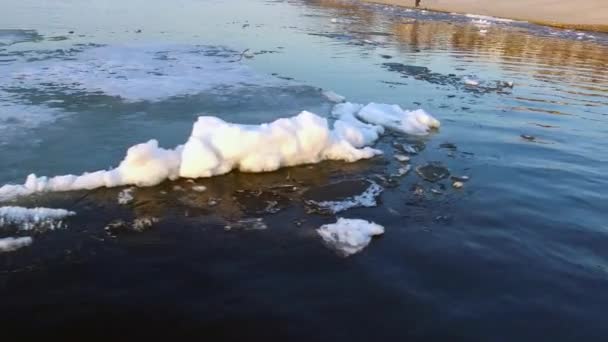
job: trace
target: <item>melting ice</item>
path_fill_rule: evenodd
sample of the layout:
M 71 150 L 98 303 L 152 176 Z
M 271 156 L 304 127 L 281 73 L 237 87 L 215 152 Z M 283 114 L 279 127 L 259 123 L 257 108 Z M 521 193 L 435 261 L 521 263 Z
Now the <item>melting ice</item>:
M 384 227 L 375 223 L 360 219 L 351 219 L 339 218 L 336 223 L 323 225 L 317 231 L 326 243 L 340 252 L 345 256 L 348 256 L 359 252 L 365 248 L 371 241 L 372 237 L 376 235 L 380 235 L 384 233 Z
M 282 167 L 316 163 L 325 160 L 339 160 L 351 162 L 376 156 L 383 152 L 369 146 L 375 142 L 386 127 L 410 134 L 426 134 L 433 128 L 439 126 L 439 121 L 423 111 L 405 111 L 396 105 L 372 104 L 365 106 L 347 103 L 338 105 L 333 112 L 338 118 L 331 129 L 327 119 L 305 110 L 296 116 L 258 125 L 246 125 L 230 123 L 214 116 L 202 116 L 194 123 L 191 135 L 185 143 L 172 149 L 161 148 L 155 139 L 129 148 L 124 159 L 116 168 L 84 173 L 80 175 L 65 175 L 53 177 L 37 177 L 34 173 L 28 176 L 25 183 L 20 185 L 5 185 L 0 188 L 0 200 L 7 200 L 40 192 L 68 191 L 132 185 L 141 186 L 154 186 L 167 179 L 211 177 L 237 170 L 244 172 L 265 172 L 277 170 Z

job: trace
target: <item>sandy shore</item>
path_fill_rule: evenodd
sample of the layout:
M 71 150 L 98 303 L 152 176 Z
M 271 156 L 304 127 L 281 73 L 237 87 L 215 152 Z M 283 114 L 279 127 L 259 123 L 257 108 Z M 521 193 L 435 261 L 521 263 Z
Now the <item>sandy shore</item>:
M 484 15 L 528 21 L 541 24 L 555 26 L 608 32 L 608 0 L 579 0 L 573 1 L 559 0 L 432 0 L 421 0 L 420 8 L 431 10 L 461 13 L 479 14 Z M 365 1 L 410 7 L 414 7 L 415 0 L 363 0 Z

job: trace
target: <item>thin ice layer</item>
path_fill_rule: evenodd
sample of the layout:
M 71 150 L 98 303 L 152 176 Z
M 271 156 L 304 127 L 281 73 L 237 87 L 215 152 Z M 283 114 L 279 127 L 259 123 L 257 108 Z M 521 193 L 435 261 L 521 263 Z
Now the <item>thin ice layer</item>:
M 340 252 L 346 257 L 359 252 L 365 248 L 370 243 L 373 236 L 383 234 L 384 232 L 384 227 L 372 222 L 360 219 L 351 219 L 339 218 L 337 222 L 333 224 L 327 224 L 320 227 L 317 231 L 326 243 Z
M 46 229 L 52 229 L 61 228 L 63 225 L 63 221 L 66 217 L 76 215 L 75 212 L 62 209 L 40 208 L 28 208 L 8 206 L 9 207 L 0 207 L 0 227 L 5 226 L 16 226 L 21 230 Z
M 246 65 L 238 62 L 239 53 L 226 48 L 214 46 L 196 46 L 173 44 L 132 44 L 128 45 L 86 46 L 80 45 L 54 53 L 42 51 L 33 54 L 28 52 L 28 59 L 0 66 L 0 75 L 6 88 L 18 88 L 72 94 L 85 92 L 119 97 L 127 101 L 159 101 L 173 96 L 197 94 L 221 86 L 237 86 L 241 84 L 281 84 L 285 82 L 256 73 Z
M 14 251 L 23 247 L 29 246 L 34 240 L 30 237 L 19 237 L 15 238 L 11 237 L 5 238 L 0 238 L 0 252 L 10 252 Z
M 270 172 L 282 167 L 316 163 L 325 160 L 339 160 L 350 162 L 370 158 L 383 152 L 370 147 L 384 131 L 383 126 L 393 127 L 400 114 L 402 131 L 419 133 L 438 126 L 439 122 L 427 114 L 417 115 L 402 111 L 399 106 L 372 104 L 366 106 L 347 104 L 337 105 L 333 112 L 338 118 L 331 129 L 326 118 L 304 111 L 294 117 L 279 119 L 273 122 L 257 125 L 246 125 L 230 123 L 216 117 L 202 115 L 194 125 L 191 135 L 184 145 L 169 149 L 161 148 L 155 139 L 129 148 L 124 159 L 116 168 L 77 175 L 67 175 L 52 177 L 37 177 L 34 173 L 28 176 L 25 183 L 20 185 L 5 185 L 0 188 L 0 200 L 7 200 L 40 192 L 68 191 L 132 185 L 141 186 L 154 186 L 168 179 L 210 177 L 227 173 L 233 170 L 245 172 Z M 366 124 L 358 120 L 354 113 L 370 122 L 377 121 L 375 125 Z M 404 126 L 403 121 L 416 120 L 416 125 Z

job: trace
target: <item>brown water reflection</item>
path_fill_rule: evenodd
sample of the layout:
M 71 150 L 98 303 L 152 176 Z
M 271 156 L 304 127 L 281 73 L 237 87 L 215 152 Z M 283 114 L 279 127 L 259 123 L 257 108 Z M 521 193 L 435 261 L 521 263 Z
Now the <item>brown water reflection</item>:
M 525 103 L 528 111 L 545 112 L 551 114 L 561 114 L 573 109 L 539 108 L 533 105 L 541 103 L 551 106 L 571 105 L 583 107 L 608 107 L 608 46 L 598 41 L 584 39 L 586 34 L 556 29 L 550 29 L 528 24 L 476 23 L 468 18 L 414 11 L 402 12 L 399 16 L 386 13 L 370 7 L 337 1 L 307 1 L 309 5 L 338 10 L 340 15 L 356 18 L 339 29 L 356 34 L 359 39 L 372 40 L 376 38 L 369 32 L 382 32 L 389 34 L 388 38 L 382 37 L 383 41 L 389 40 L 400 53 L 402 59 L 414 57 L 421 61 L 424 57 L 449 56 L 444 64 L 451 64 L 458 70 L 470 69 L 471 65 L 498 68 L 502 74 L 515 81 L 518 87 L 524 87 L 527 94 L 517 98 L 521 103 Z M 513 110 L 517 111 L 518 106 L 512 106 Z

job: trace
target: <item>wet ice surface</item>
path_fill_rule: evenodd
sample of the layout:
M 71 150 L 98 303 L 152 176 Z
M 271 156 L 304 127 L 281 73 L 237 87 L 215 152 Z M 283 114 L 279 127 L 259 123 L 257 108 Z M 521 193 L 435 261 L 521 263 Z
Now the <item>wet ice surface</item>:
M 0 237 L 9 250 L 0 254 L 3 336 L 122 337 L 195 336 L 210 339 L 361 340 L 406 338 L 412 340 L 538 340 L 540 336 L 554 340 L 602 340 L 608 333 L 605 327 L 608 229 L 602 207 L 606 200 L 606 114 L 608 110 L 607 35 L 539 27 L 524 23 L 400 9 L 377 5 L 356 5 L 347 1 L 264 1 L 160 3 L 142 2 L 55 3 L 23 2 L 1 6 L 0 23 L 11 32 L 0 31 L 0 183 L 21 183 L 29 172 L 56 175 L 114 167 L 129 146 L 154 138 L 167 148 L 183 143 L 198 115 L 215 115 L 229 122 L 257 124 L 309 110 L 333 120 L 332 109 L 337 101 L 393 103 L 406 110 L 424 109 L 441 120 L 441 128 L 425 136 L 411 136 L 388 130 L 375 145 L 384 155 L 355 163 L 325 162 L 257 174 L 234 172 L 214 178 L 166 182 L 150 188 L 120 188 L 40 194 L 1 204 L 7 206 L 63 208 L 78 213 L 63 220 L 61 229 L 20 230 L 16 224 L 0 227 Z M 384 227 L 384 234 L 358 253 L 344 258 L 316 232 L 321 226 L 336 223 L 338 216 L 375 222 Z M 369 206 L 353 204 L 376 183 Z M 317 203 L 350 204 L 337 214 Z

